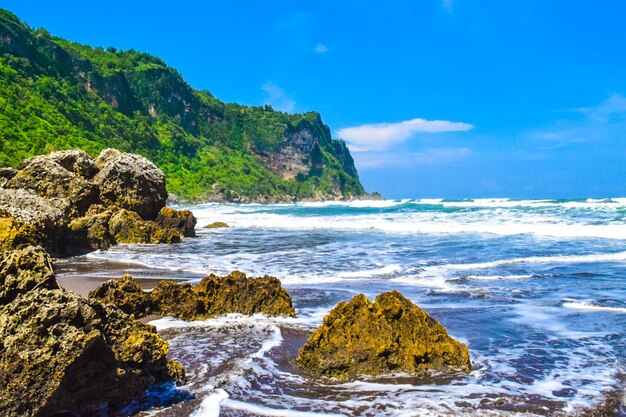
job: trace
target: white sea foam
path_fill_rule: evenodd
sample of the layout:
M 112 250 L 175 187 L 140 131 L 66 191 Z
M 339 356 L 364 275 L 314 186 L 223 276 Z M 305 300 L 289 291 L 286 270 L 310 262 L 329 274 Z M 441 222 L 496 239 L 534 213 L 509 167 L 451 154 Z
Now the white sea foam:
M 228 399 L 222 402 L 223 407 L 235 410 L 251 413 L 255 415 L 283 417 L 318 417 L 322 416 L 335 417 L 345 417 L 347 414 L 331 414 L 300 411 L 291 409 L 279 409 L 262 406 L 257 404 L 249 403 Z
M 484 280 L 488 281 L 495 280 L 509 280 L 528 279 L 533 277 L 533 275 L 469 275 L 465 278 L 476 280 Z
M 229 396 L 227 392 L 222 389 L 218 389 L 203 399 L 200 406 L 190 417 L 219 417 L 220 413 L 221 405 Z
M 370 278 L 391 275 L 401 271 L 403 267 L 397 264 L 393 264 L 374 269 L 355 271 L 341 272 L 337 274 L 337 278 Z
M 622 307 L 603 306 L 592 303 L 593 302 L 580 301 L 572 299 L 566 299 L 563 303 L 563 307 L 577 310 L 593 312 L 606 312 L 626 314 L 626 308 Z

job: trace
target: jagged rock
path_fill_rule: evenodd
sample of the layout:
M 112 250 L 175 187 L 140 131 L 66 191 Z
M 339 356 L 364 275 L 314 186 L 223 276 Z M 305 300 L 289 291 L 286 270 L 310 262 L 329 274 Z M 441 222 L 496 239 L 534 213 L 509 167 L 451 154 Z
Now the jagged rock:
M 93 205 L 83 217 L 74 219 L 69 223 L 68 227 L 71 232 L 71 236 L 68 243 L 74 253 L 101 249 L 104 250 L 110 248 L 116 241 L 109 231 L 109 221 L 114 211 L 103 206 L 99 205 Z
M 115 279 L 109 280 L 103 283 L 96 289 L 89 293 L 89 298 L 102 302 L 104 304 L 114 305 L 126 313 L 134 316 L 137 318 L 144 317 L 150 313 L 152 304 L 150 294 L 142 290 L 138 284 L 134 281 L 130 275 L 126 275 L 121 279 Z
M 55 289 L 60 288 L 55 278 L 50 257 L 42 247 L 28 246 L 20 249 L 0 252 L 0 306 L 8 304 L 12 301 L 19 295 L 30 291 L 36 288 Z
M 223 278 L 212 274 L 204 278 L 194 287 L 194 291 L 206 307 L 208 316 L 213 317 L 233 313 L 240 313 L 250 315 L 257 313 L 261 313 L 271 316 L 282 316 L 295 317 L 295 312 L 293 308 L 291 298 L 282 286 L 279 279 L 269 276 L 255 278 L 249 277 L 239 271 L 234 271 Z
M 150 313 L 174 317 L 186 320 L 195 320 L 221 316 L 233 313 L 250 315 L 261 313 L 271 316 L 282 316 L 295 317 L 295 311 L 292 306 L 291 299 L 277 278 L 267 276 L 260 278 L 249 278 L 238 270 L 223 278 L 213 275 L 205 277 L 195 287 L 188 283 L 180 284 L 168 281 L 162 281 L 149 293 L 141 291 L 129 275 L 120 280 L 109 280 L 90 293 L 90 297 L 115 306 L 138 317 Z
M 109 232 L 115 239 L 116 243 L 180 243 L 183 234 L 181 230 L 170 228 L 164 228 L 152 221 L 145 221 L 135 212 L 126 209 L 122 209 L 111 215 L 109 222 Z
M 169 207 L 163 207 L 155 220 L 156 223 L 162 227 L 167 228 L 173 228 L 181 230 L 183 232 L 183 236 L 188 237 L 195 237 L 195 227 L 197 223 L 197 219 L 195 218 L 190 210 L 175 210 Z
M 128 209 L 138 213 L 145 220 L 155 219 L 159 212 L 165 205 L 168 195 L 166 189 L 164 173 L 151 162 L 142 156 L 126 153 L 122 153 L 113 149 L 105 149 L 94 162 L 99 171 L 92 180 L 100 188 L 100 199 L 107 204 L 114 204 L 122 208 Z
M 62 199 L 46 199 L 35 194 L 31 191 L 16 189 L 8 189 L 0 188 L 0 211 L 9 215 L 15 219 L 32 226 L 43 232 L 48 229 L 59 228 L 65 225 L 69 216 L 69 212 L 66 202 Z
M 81 150 L 65 150 L 51 153 L 47 158 L 59 164 L 68 171 L 76 174 L 87 179 L 91 179 L 97 172 L 97 169 L 94 160 L 90 158 L 86 152 Z
M 154 328 L 140 323 L 118 309 L 92 300 L 86 300 L 75 294 L 54 290 L 38 289 L 21 295 L 0 310 L 0 408 L 6 416 L 53 416 L 62 413 L 69 415 L 95 415 L 106 406 L 113 409 L 123 405 L 139 395 L 155 382 L 175 380 L 181 382 L 184 378 L 184 372 L 179 364 L 167 359 L 168 343 L 159 337 Z
M 219 221 L 218 221 L 205 225 L 204 228 L 228 228 L 229 226 L 227 223 Z
M 3 167 L 5 168 L 0 168 L 0 187 L 2 187 L 11 179 L 15 176 L 17 172 L 18 171 L 13 168 L 9 167 Z
M 191 284 L 179 284 L 169 281 L 161 281 L 152 291 L 150 295 L 154 312 L 164 316 L 170 316 L 185 320 L 193 320 L 208 317 L 204 303 L 199 300 Z
M 154 309 L 164 315 L 170 315 L 187 320 L 203 319 L 235 313 L 250 315 L 261 313 L 271 316 L 282 316 L 295 317 L 295 311 L 290 297 L 277 278 L 268 276 L 260 278 L 248 278 L 245 274 L 235 270 L 227 276 L 221 277 L 212 274 L 204 278 L 195 287 L 188 284 L 177 284 L 169 282 L 161 282 L 151 293 Z
M 10 250 L 26 244 L 36 244 L 44 239 L 36 228 L 13 218 L 7 213 L 3 213 L 0 209 L 0 250 Z
M 97 202 L 99 197 L 98 188 L 87 180 L 63 167 L 49 156 L 38 156 L 23 161 L 16 175 L 5 184 L 4 188 L 31 190 L 37 195 L 49 199 L 67 199 L 71 208 L 82 214 L 93 204 Z
M 378 295 L 373 303 L 362 294 L 356 296 L 349 302 L 340 303 L 324 318 L 324 322 L 309 338 L 306 344 L 300 351 L 297 362 L 304 371 L 316 377 L 329 377 L 345 380 L 361 375 L 380 375 L 403 372 L 415 375 L 421 375 L 430 370 L 441 371 L 469 371 L 471 367 L 467 346 L 451 338 L 441 324 L 395 290 Z

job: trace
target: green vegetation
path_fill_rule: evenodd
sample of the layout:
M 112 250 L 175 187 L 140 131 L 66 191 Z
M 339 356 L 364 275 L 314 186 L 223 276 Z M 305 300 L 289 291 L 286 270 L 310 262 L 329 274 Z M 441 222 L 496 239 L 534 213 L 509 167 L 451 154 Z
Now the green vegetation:
M 223 103 L 208 92 L 192 89 L 177 71 L 169 67 L 159 58 L 133 50 L 123 51 L 86 46 L 52 36 L 44 29 L 33 30 L 11 13 L 0 9 L 0 166 L 16 166 L 25 158 L 62 149 L 81 148 L 93 156 L 107 146 L 140 154 L 154 161 L 168 176 L 168 190 L 182 198 L 201 200 L 221 195 L 225 198 L 270 196 L 275 197 L 290 195 L 299 198 L 316 198 L 333 195 L 346 197 L 364 195 L 353 161 L 344 143 L 331 138 L 330 132 L 317 113 L 291 114 L 274 111 L 270 106 L 252 107 Z M 290 146 L 302 146 L 301 170 L 295 176 L 265 162 L 262 156 L 290 155 L 284 150 Z M 294 145 L 293 138 L 304 135 L 311 139 L 304 145 Z

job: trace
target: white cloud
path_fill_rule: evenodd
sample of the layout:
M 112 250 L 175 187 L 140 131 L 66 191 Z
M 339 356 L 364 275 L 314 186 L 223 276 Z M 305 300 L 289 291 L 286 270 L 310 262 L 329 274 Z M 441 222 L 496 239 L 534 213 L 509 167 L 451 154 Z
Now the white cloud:
M 268 81 L 262 85 L 262 89 L 267 95 L 266 99 L 264 100 L 263 104 L 271 105 L 274 109 L 285 112 L 294 112 L 296 104 L 294 100 L 284 91 L 284 89 L 270 81 Z
M 438 165 L 449 164 L 473 155 L 473 151 L 465 147 L 459 148 L 435 148 L 425 149 L 418 152 L 398 153 L 383 152 L 381 153 L 361 153 L 355 155 L 355 163 L 358 169 L 368 169 L 384 167 L 399 167 L 421 165 Z
M 528 131 L 525 136 L 532 140 L 542 141 L 548 144 L 550 148 L 566 147 L 572 145 L 595 141 L 604 141 L 616 139 L 621 140 L 626 129 L 626 98 L 620 94 L 614 94 L 597 106 L 574 109 L 568 112 L 570 117 L 556 120 L 546 126 Z
M 316 52 L 322 54 L 328 52 L 329 49 L 328 48 L 325 44 L 319 43 L 317 44 L 316 44 L 314 49 L 315 51 Z
M 415 133 L 438 133 L 443 132 L 466 131 L 472 129 L 473 125 L 467 123 L 438 120 L 429 121 L 424 119 L 416 118 L 411 120 L 395 123 L 389 123 L 369 124 L 353 127 L 344 128 L 337 131 L 337 136 L 345 140 L 348 144 L 351 151 L 355 152 L 378 151 L 383 151 L 394 145 L 403 143 L 412 137 Z

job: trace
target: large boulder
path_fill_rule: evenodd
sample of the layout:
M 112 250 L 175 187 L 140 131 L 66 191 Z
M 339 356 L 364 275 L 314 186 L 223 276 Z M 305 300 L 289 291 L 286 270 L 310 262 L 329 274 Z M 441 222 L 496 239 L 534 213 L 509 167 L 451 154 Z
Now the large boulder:
M 181 230 L 183 232 L 183 236 L 188 237 L 195 237 L 195 227 L 197 223 L 197 219 L 195 218 L 190 210 L 176 210 L 169 207 L 164 207 L 159 213 L 155 221 L 159 226 L 166 228 L 173 228 Z
M 138 318 L 148 315 L 151 311 L 151 300 L 150 293 L 143 291 L 130 275 L 126 275 L 121 279 L 114 279 L 106 281 L 97 288 L 89 293 L 89 298 L 94 299 L 105 304 L 114 305 L 126 313 L 134 316 Z
M 95 162 L 85 151 L 79 150 L 64 150 L 62 151 L 57 151 L 50 154 L 47 158 L 57 163 L 68 171 L 90 180 L 97 172 Z
M 94 177 L 93 182 L 99 187 L 101 200 L 107 204 L 114 205 L 136 212 L 145 220 L 152 220 L 156 218 L 159 212 L 165 205 L 168 195 L 166 188 L 165 177 L 162 171 L 146 158 L 138 155 L 120 152 L 114 149 L 105 149 L 94 162 L 99 171 Z
M 28 246 L 20 249 L 0 252 L 0 306 L 6 305 L 14 300 L 18 295 L 26 293 L 36 288 L 49 289 L 60 289 L 60 288 L 55 278 L 50 257 L 42 247 Z
M 184 320 L 193 320 L 208 317 L 206 310 L 205 304 L 199 300 L 191 284 L 180 284 L 169 281 L 161 281 L 150 293 L 152 304 L 154 311 L 161 315 L 166 316 L 175 317 Z
M 24 223 L 12 217 L 7 213 L 3 213 L 0 209 L 0 250 L 10 250 L 26 244 L 36 244 L 44 239 L 35 227 Z
M 94 250 L 106 250 L 116 243 L 115 238 L 109 233 L 109 221 L 113 213 L 113 209 L 108 209 L 101 205 L 92 205 L 84 216 L 74 219 L 69 223 L 68 228 L 70 232 L 67 241 L 67 245 L 72 253 L 88 252 Z
M 117 243 L 179 243 L 182 239 L 183 232 L 181 230 L 172 228 L 164 228 L 152 221 L 143 220 L 136 212 L 125 209 L 121 209 L 110 216 L 109 223 L 109 232 L 114 238 Z
M 314 332 L 300 352 L 296 362 L 307 373 L 315 377 L 327 377 L 345 380 L 362 375 L 375 376 L 402 372 L 414 375 L 422 375 L 430 370 L 446 372 L 451 371 L 469 371 L 471 367 L 470 359 L 467 346 L 451 338 L 441 324 L 395 290 L 378 295 L 373 303 L 362 294 L 355 296 L 351 301 L 338 304 L 324 319 L 323 325 Z
M 24 161 L 15 176 L 4 185 L 5 188 L 28 190 L 32 191 L 37 195 L 49 199 L 57 198 L 62 199 L 67 199 L 70 208 L 81 214 L 87 211 L 90 205 L 96 203 L 99 197 L 99 192 L 96 186 L 81 176 L 65 168 L 53 159 L 55 153 L 50 156 L 37 156 Z
M 0 212 L 24 223 L 32 226 L 43 232 L 49 230 L 61 228 L 68 223 L 69 213 L 66 199 L 47 199 L 40 196 L 31 191 L 16 189 L 10 189 L 0 188 Z
M 59 415 L 96 415 L 104 409 L 114 410 L 135 398 L 153 384 L 159 382 L 184 380 L 184 372 L 179 364 L 167 359 L 168 343 L 159 337 L 154 328 L 140 323 L 118 309 L 59 290 L 37 289 L 21 295 L 0 310 L 0 409 L 4 415 L 45 417 Z

